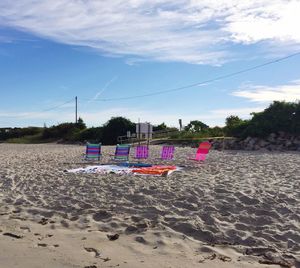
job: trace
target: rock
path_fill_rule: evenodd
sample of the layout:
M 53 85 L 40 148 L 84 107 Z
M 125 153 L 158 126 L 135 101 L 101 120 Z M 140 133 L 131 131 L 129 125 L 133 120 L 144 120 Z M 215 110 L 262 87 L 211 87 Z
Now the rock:
M 265 146 L 269 145 L 269 142 L 266 141 L 262 139 L 260 141 L 259 139 L 258 145 L 262 148 L 267 147 Z
M 294 139 L 293 143 L 296 145 L 300 145 L 300 138 L 298 137 Z
M 247 137 L 244 141 L 244 143 L 249 143 L 252 138 L 251 137 Z
M 260 150 L 262 148 L 258 145 L 254 145 L 253 150 Z
M 266 152 L 270 151 L 266 148 L 262 148 L 258 149 L 260 152 Z
M 268 137 L 267 140 L 271 142 L 274 142 L 276 138 L 276 134 L 275 133 L 271 133 Z
M 224 140 L 215 140 L 213 143 L 213 149 L 218 150 L 224 150 L 222 149 L 231 150 L 257 150 L 266 152 L 267 151 L 281 151 L 285 150 L 300 151 L 300 136 L 293 136 L 282 131 L 278 133 L 272 133 L 267 137 L 263 139 L 254 137 L 248 137 L 243 140 L 235 139 L 228 139 Z

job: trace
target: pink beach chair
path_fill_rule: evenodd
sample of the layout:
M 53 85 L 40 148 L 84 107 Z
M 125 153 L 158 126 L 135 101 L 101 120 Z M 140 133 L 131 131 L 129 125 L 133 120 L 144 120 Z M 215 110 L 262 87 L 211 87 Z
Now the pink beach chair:
M 173 145 L 166 145 L 162 147 L 161 158 L 163 160 L 173 160 L 174 156 L 175 148 Z
M 147 159 L 149 156 L 149 147 L 145 145 L 139 145 L 136 147 L 135 154 L 135 158 L 138 159 Z
M 211 147 L 211 143 L 207 141 L 205 142 L 200 143 L 200 144 L 197 150 L 195 157 L 189 158 L 191 160 L 200 161 L 204 161 L 206 158 L 207 154 L 208 154 Z

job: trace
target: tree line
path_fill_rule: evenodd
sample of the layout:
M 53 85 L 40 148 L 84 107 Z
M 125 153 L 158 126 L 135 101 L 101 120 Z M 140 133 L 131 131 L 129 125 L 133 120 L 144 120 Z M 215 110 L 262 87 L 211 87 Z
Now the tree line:
M 210 127 L 206 124 L 198 120 L 191 121 L 186 125 L 182 131 L 170 135 L 170 138 L 186 139 L 193 138 L 200 138 L 222 136 L 227 136 L 236 137 L 242 139 L 248 137 L 266 137 L 272 133 L 277 133 L 281 131 L 293 135 L 300 135 L 300 102 L 283 102 L 275 101 L 267 107 L 264 111 L 257 113 L 251 113 L 252 117 L 248 120 L 244 120 L 235 115 L 232 115 L 226 118 L 225 127 Z M 117 143 L 117 136 L 126 135 L 127 131 L 135 133 L 135 123 L 124 117 L 113 117 L 103 125 L 98 127 L 92 127 L 88 128 L 84 122 L 80 117 L 77 123 L 64 123 L 48 127 L 6 128 L 0 128 L 0 142 L 38 143 L 47 142 L 57 142 L 57 141 L 74 143 L 75 142 L 100 142 L 104 145 L 113 145 Z M 164 123 L 154 126 L 153 131 L 175 129 L 169 127 Z

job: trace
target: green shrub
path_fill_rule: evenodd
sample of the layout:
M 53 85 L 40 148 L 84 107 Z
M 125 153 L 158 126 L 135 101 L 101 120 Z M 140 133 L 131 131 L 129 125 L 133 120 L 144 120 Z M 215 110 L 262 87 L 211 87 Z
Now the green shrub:
M 275 101 L 268 107 L 263 111 L 259 113 L 252 113 L 252 118 L 249 120 L 229 120 L 228 125 L 226 124 L 226 133 L 237 137 L 244 138 L 248 136 L 255 137 L 266 137 L 272 133 L 277 133 L 281 131 L 287 133 L 294 135 L 300 135 L 300 102 L 283 102 Z M 233 115 L 229 118 L 233 119 Z
M 107 145 L 113 145 L 117 143 L 117 140 L 118 136 L 126 135 L 127 131 L 134 132 L 136 127 L 135 123 L 131 122 L 130 120 L 123 117 L 112 117 L 107 123 L 103 125 L 102 130 L 102 144 Z
M 93 128 L 88 128 L 81 131 L 79 133 L 77 136 L 77 140 L 83 142 L 90 141 L 88 142 L 93 142 L 97 143 L 102 142 L 102 138 L 103 132 L 102 127 L 91 127 Z

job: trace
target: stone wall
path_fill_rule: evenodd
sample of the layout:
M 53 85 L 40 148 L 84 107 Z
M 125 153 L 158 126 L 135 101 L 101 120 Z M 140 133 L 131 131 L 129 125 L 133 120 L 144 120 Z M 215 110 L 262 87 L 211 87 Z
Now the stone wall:
M 300 151 L 300 136 L 293 136 L 289 134 L 282 132 L 277 133 L 272 133 L 266 138 L 247 137 L 247 138 L 242 140 L 234 139 L 229 139 L 224 141 L 220 140 L 213 140 L 213 148 L 219 150 L 225 149 L 230 150 L 249 150 L 272 151 Z

